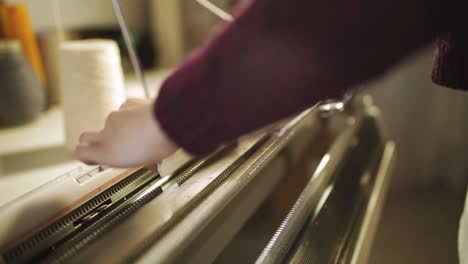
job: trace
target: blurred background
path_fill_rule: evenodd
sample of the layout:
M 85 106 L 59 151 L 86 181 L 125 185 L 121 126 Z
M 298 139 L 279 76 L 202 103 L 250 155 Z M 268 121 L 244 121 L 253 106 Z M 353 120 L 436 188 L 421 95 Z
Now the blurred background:
M 110 39 L 118 48 L 118 71 L 111 73 L 122 77 L 123 97 L 144 97 L 142 83 L 137 79 L 110 0 L 26 0 L 22 1 L 0 1 L 0 195 L 0 205 L 35 187 L 56 177 L 77 165 L 67 145 L 73 145 L 73 140 L 64 135 L 69 131 L 84 128 L 77 126 L 70 108 L 64 107 L 64 100 L 83 100 L 90 106 L 111 103 L 80 95 L 89 92 L 83 88 L 74 95 L 67 91 L 65 76 L 69 76 L 62 64 L 69 54 L 60 49 L 64 42 L 90 39 Z M 457 263 L 456 245 L 458 225 L 468 182 L 468 121 L 468 98 L 465 93 L 439 87 L 431 83 L 430 76 L 433 60 L 433 47 L 429 46 L 415 54 L 379 80 L 366 84 L 363 92 L 371 93 L 382 110 L 389 135 L 397 142 L 398 155 L 389 196 L 383 214 L 371 258 L 371 263 Z M 122 9 L 130 30 L 131 41 L 137 52 L 151 96 L 155 96 L 160 85 L 175 66 L 212 34 L 221 28 L 224 22 L 194 1 L 188 0 L 121 0 Z M 229 13 L 238 0 L 213 0 L 217 5 Z M 124 98 L 115 98 L 115 105 Z M 110 80 L 115 83 L 121 77 Z M 91 127 L 97 124 L 82 124 Z

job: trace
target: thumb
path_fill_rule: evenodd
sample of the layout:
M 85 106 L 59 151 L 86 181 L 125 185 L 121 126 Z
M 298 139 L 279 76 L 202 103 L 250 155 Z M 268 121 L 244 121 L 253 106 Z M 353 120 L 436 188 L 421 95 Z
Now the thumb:
M 87 164 L 92 165 L 100 164 L 102 160 L 102 156 L 101 149 L 98 144 L 86 144 L 80 143 L 75 149 L 75 155 L 78 159 Z

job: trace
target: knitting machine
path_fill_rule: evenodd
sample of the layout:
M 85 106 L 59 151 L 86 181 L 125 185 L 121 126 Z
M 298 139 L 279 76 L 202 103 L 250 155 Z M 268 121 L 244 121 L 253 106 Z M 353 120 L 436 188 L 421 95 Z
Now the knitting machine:
M 319 104 L 297 116 L 242 138 L 217 150 L 206 157 L 197 157 L 181 162 L 174 171 L 164 176 L 143 167 L 125 170 L 96 167 L 81 167 L 7 204 L 0 208 L 0 263 L 10 264 L 25 263 L 286 263 L 366 263 L 387 190 L 391 166 L 394 155 L 394 143 L 386 138 L 381 128 L 379 112 L 366 95 L 346 105 L 340 102 Z

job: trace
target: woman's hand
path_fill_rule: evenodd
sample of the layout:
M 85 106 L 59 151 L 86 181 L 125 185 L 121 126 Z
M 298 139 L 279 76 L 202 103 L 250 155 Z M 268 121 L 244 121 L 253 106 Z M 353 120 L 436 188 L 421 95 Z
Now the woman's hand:
M 119 168 L 126 168 L 142 166 L 150 166 L 155 164 L 173 153 L 177 150 L 177 146 L 166 136 L 153 116 L 152 111 L 153 108 L 151 102 L 147 100 L 133 99 L 125 102 L 118 111 L 111 113 L 107 118 L 104 129 L 98 132 L 86 132 L 81 135 L 79 144 L 75 150 L 75 155 L 82 161 L 89 164 L 101 164 L 107 166 Z

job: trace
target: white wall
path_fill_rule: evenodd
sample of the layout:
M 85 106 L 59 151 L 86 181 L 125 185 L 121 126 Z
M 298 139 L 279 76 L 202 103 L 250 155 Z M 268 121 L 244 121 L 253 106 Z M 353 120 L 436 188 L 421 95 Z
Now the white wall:
M 398 189 L 414 186 L 445 184 L 461 191 L 461 193 L 466 192 L 466 185 L 468 181 L 468 124 L 468 93 L 438 86 L 431 81 L 434 47 L 430 46 L 412 57 L 383 78 L 369 85 L 377 103 L 381 107 L 386 125 L 391 135 L 397 142 L 397 161 L 392 185 Z

